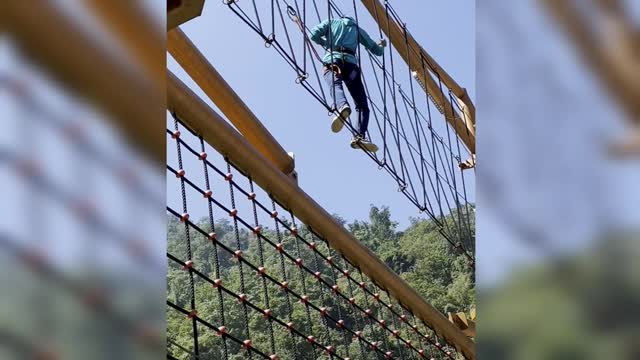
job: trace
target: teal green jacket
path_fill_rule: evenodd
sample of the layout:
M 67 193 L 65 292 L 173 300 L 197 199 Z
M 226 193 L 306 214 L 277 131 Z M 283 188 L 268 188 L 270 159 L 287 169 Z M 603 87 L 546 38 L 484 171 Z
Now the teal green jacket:
M 372 53 L 377 56 L 382 56 L 384 52 L 384 48 L 376 43 L 365 31 L 361 29 L 353 19 L 348 17 L 338 18 L 340 19 L 325 20 L 311 30 L 311 40 L 324 47 L 327 51 L 322 60 L 324 64 L 329 64 L 333 61 L 340 60 L 351 63 L 357 64 L 358 62 L 355 56 L 337 51 L 334 50 L 341 47 L 352 50 L 355 54 L 359 43 L 361 44 Z

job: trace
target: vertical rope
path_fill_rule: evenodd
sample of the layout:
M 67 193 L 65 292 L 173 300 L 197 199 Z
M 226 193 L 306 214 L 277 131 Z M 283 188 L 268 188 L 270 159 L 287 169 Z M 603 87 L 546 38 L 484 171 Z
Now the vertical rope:
M 238 226 L 237 211 L 234 193 L 233 178 L 232 180 L 233 175 L 231 171 L 231 165 L 227 159 L 227 176 L 226 178 L 229 184 L 230 197 L 232 210 L 233 215 L 232 215 L 234 227 L 234 231 L 236 243 L 236 251 L 239 268 L 240 280 L 240 288 L 242 294 L 247 294 L 245 284 L 245 279 L 243 266 L 243 262 L 241 261 L 242 253 Z M 243 309 L 246 339 L 250 339 L 249 316 L 246 302 L 242 300 L 242 305 Z M 253 358 L 250 348 L 247 348 L 247 354 L 250 360 Z
M 256 205 L 256 194 L 254 190 L 254 185 L 253 180 L 249 177 L 249 183 L 250 189 L 249 200 L 251 201 L 255 226 L 254 233 L 258 242 L 259 261 L 260 267 L 264 268 L 265 263 L 263 243 L 262 235 L 261 234 L 262 230 L 259 223 Z M 273 325 L 271 317 L 267 317 L 270 345 L 272 354 L 276 353 L 274 333 Z M 261 279 L 263 291 L 263 296 L 265 309 L 271 309 L 267 285 L 267 281 L 265 277 L 261 275 Z
M 190 297 L 191 313 L 190 315 L 192 324 L 194 352 L 197 357 L 199 355 L 198 336 L 198 328 L 196 318 L 196 310 L 195 287 L 193 274 L 191 266 L 186 268 L 189 274 L 190 290 Z M 189 261 L 193 260 L 192 254 L 190 232 L 188 222 L 189 221 L 187 205 L 187 200 L 184 177 L 180 177 L 182 204 L 183 215 L 181 219 L 183 220 L 185 229 L 185 235 L 187 242 L 187 252 L 186 256 Z M 183 171 L 183 165 L 181 147 L 181 142 L 176 141 L 178 164 L 179 168 Z M 172 114 L 174 119 L 174 129 L 176 134 L 179 134 L 179 126 L 176 114 Z
M 272 211 L 271 216 L 274 220 L 275 227 L 278 244 L 283 244 L 282 234 L 280 228 L 280 224 L 278 220 L 278 213 L 276 207 L 275 201 L 271 199 L 272 207 Z M 288 313 L 288 319 L 289 323 L 293 323 L 293 309 L 291 301 L 290 294 L 287 287 L 281 286 L 285 294 L 286 301 Z M 285 258 L 283 252 L 279 252 L 280 268 L 283 279 L 283 283 L 288 283 L 288 278 L 284 260 Z M 297 359 L 298 357 L 298 349 L 295 338 L 291 330 L 289 333 L 293 342 L 293 348 L 294 358 Z
M 207 202 L 209 219 L 209 223 L 211 231 L 208 238 L 212 242 L 214 249 L 214 277 L 217 279 L 221 279 L 220 268 L 220 264 L 218 251 L 217 236 L 215 230 L 215 225 L 212 202 L 210 200 L 211 195 L 207 196 Z M 210 181 L 207 163 L 207 156 L 204 139 L 200 135 L 199 139 L 201 152 L 199 157 L 202 161 L 205 180 L 206 191 L 212 194 L 213 190 L 211 186 Z M 219 286 L 216 290 L 218 303 L 218 316 L 220 319 L 220 323 L 222 326 L 226 326 L 226 322 L 224 308 L 224 303 L 222 290 Z M 222 337 L 224 359 L 229 360 L 227 337 Z

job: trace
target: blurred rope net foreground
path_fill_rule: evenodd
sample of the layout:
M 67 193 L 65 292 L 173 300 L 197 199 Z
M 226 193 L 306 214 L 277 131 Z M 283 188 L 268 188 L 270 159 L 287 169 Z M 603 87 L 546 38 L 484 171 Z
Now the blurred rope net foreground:
M 104 349 L 101 354 L 134 354 L 139 358 L 157 358 L 162 341 L 161 323 L 152 299 L 160 295 L 162 286 L 156 275 L 164 272 L 165 267 L 152 243 L 152 232 L 142 232 L 142 225 L 160 225 L 162 218 L 156 210 L 163 201 L 162 195 L 144 186 L 153 172 L 123 147 L 116 148 L 112 146 L 117 140 L 101 131 L 103 127 L 99 117 L 60 94 L 51 96 L 56 90 L 29 67 L 16 66 L 11 73 L 5 72 L 0 77 L 0 99 L 6 120 L 0 144 L 0 177 L 5 190 L 3 197 L 6 206 L 0 224 L 0 262 L 4 266 L 1 284 L 6 311 L 0 315 L 0 358 L 65 358 L 95 353 L 96 349 Z M 137 200 L 126 209 L 136 214 L 137 226 L 131 225 L 129 213 L 123 211 L 124 198 Z M 66 104 L 72 111 L 59 111 L 60 102 Z M 82 345 L 78 345 L 78 337 L 83 337 Z M 118 279 L 127 272 L 127 279 Z
M 153 86 L 154 79 L 144 71 L 149 65 L 140 61 L 143 54 L 161 64 L 160 73 L 164 74 L 163 27 L 158 28 L 142 2 L 116 2 L 98 0 L 90 2 L 18 1 L 4 2 L 0 18 L 6 35 L 0 43 L 0 105 L 2 121 L 0 136 L 0 178 L 3 206 L 0 210 L 0 286 L 2 290 L 0 318 L 0 359 L 128 358 L 157 359 L 163 355 L 164 305 L 163 301 L 165 264 L 163 256 L 164 221 L 161 173 L 157 168 L 165 160 L 162 127 L 153 131 L 164 110 L 163 86 Z M 120 32 L 105 24 L 107 11 L 121 24 L 133 17 L 132 26 L 119 28 Z M 147 46 L 140 50 L 130 40 L 137 40 Z
M 166 208 L 170 217 L 168 235 L 168 357 L 179 359 L 204 358 L 229 359 L 240 354 L 249 359 L 314 359 L 325 356 L 332 359 L 453 359 L 457 356 L 454 348 L 437 337 L 432 330 L 335 250 L 311 228 L 302 224 L 292 212 L 279 204 L 230 162 L 207 144 L 202 137 L 192 131 L 173 113 L 173 118 L 167 131 L 168 141 L 176 144 L 175 163 L 167 165 L 167 174 L 174 179 L 168 191 L 179 191 L 181 201 Z M 194 214 L 203 214 L 199 220 Z

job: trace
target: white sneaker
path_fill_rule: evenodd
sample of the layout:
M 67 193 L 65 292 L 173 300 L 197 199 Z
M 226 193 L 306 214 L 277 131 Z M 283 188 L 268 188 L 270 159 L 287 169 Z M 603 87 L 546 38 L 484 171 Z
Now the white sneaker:
M 377 152 L 378 150 L 378 146 L 366 139 L 358 135 L 359 136 L 356 136 L 352 139 L 350 144 L 353 149 L 362 149 L 366 151 L 373 152 Z
M 348 104 L 347 104 L 343 106 L 338 110 L 339 115 L 335 116 L 332 122 L 331 126 L 331 130 L 335 133 L 337 133 L 341 131 L 344 126 L 344 122 L 348 119 L 351 113 L 351 109 Z

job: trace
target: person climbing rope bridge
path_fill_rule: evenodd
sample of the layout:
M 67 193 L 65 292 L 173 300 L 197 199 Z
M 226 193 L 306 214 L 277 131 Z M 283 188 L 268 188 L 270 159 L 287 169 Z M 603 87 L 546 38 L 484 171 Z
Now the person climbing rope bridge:
M 370 112 L 366 92 L 362 81 L 361 72 L 356 56 L 357 47 L 360 43 L 377 56 L 383 56 L 386 40 L 382 39 L 376 44 L 364 30 L 359 27 L 354 19 L 345 15 L 338 19 L 326 19 L 311 30 L 311 40 L 325 48 L 327 52 L 322 59 L 324 78 L 331 91 L 335 108 L 337 112 L 332 122 L 331 129 L 336 133 L 340 131 L 352 112 L 344 93 L 343 82 L 353 98 L 358 114 L 358 122 L 357 133 L 351 141 L 352 148 L 358 148 L 358 144 L 364 149 L 375 152 L 379 148 L 366 138 Z
M 341 108 L 346 102 L 342 85 L 338 85 L 340 93 L 334 93 L 334 78 L 339 67 L 330 60 L 346 56 L 354 62 L 367 99 L 366 103 L 375 122 L 373 128 L 364 126 L 367 140 L 379 142 L 381 152 L 368 150 L 359 142 L 351 144 L 356 148 L 363 148 L 365 154 L 390 175 L 397 184 L 399 189 L 421 212 L 425 212 L 438 227 L 443 238 L 462 255 L 468 259 L 468 265 L 473 268 L 475 263 L 472 253 L 474 232 L 471 217 L 472 211 L 463 170 L 475 167 L 475 155 L 468 151 L 469 161 L 463 161 L 465 149 L 461 138 L 452 133 L 446 117 L 439 118 L 445 126 L 442 130 L 434 117 L 445 112 L 417 76 L 419 70 L 436 75 L 440 98 L 447 99 L 452 106 L 457 104 L 452 93 L 441 80 L 438 72 L 424 56 L 413 66 L 407 66 L 410 81 L 404 82 L 395 61 L 398 57 L 410 57 L 415 50 L 410 46 L 406 26 L 388 1 L 384 2 L 383 10 L 371 13 L 378 26 L 378 37 L 384 39 L 383 28 L 396 24 L 405 36 L 405 45 L 397 48 L 386 47 L 381 56 L 370 50 L 362 53 L 359 46 L 363 41 L 356 36 L 352 46 L 353 54 L 338 55 L 342 51 L 334 40 L 334 23 L 350 15 L 360 34 L 360 20 L 355 0 L 352 12 L 346 13 L 332 0 L 323 1 L 315 0 L 302 2 L 283 0 L 257 6 L 258 2 L 244 2 L 245 6 L 235 1 L 225 1 L 229 9 L 244 23 L 264 40 L 266 48 L 273 48 L 296 73 L 296 82 L 308 92 L 332 115 L 337 127 L 347 127 L 354 137 L 361 137 L 361 115 L 357 121 L 349 121 L 339 116 Z M 320 33 L 326 52 L 321 57 L 316 41 L 311 39 L 315 24 L 324 24 L 329 32 Z M 414 93 L 414 80 L 426 91 L 422 106 L 418 95 Z M 345 80 L 345 71 L 340 69 L 341 82 L 346 84 L 358 111 L 356 97 Z M 288 16 L 298 31 L 291 32 L 283 16 Z M 442 221 L 449 212 L 454 213 L 453 222 Z M 301 46 L 296 46 L 296 32 L 300 34 Z M 330 70 L 324 74 L 318 70 L 328 65 Z M 363 72 L 366 58 L 371 67 Z M 342 95 L 343 104 L 336 95 Z M 314 24 L 309 26 L 311 16 Z M 376 47 L 387 44 L 376 43 Z M 446 135 L 438 134 L 446 130 Z

